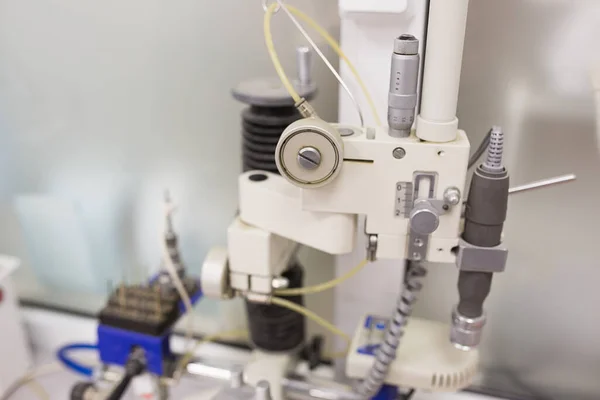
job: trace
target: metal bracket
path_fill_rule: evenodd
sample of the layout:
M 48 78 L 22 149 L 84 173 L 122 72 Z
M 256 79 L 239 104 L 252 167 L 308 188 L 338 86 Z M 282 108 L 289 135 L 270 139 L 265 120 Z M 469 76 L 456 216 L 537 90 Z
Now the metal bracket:
M 426 260 L 428 248 L 429 240 L 429 235 L 422 235 L 416 232 L 411 229 L 410 231 L 408 247 L 408 253 L 406 258 L 413 261 L 421 261 Z
M 433 198 L 423 198 L 421 199 L 416 199 L 413 206 L 417 204 L 419 204 L 419 202 L 426 202 L 430 204 L 436 211 L 439 215 L 443 215 L 447 213 L 449 211 L 450 207 L 444 200 L 441 200 Z
M 508 255 L 508 250 L 501 244 L 494 247 L 481 247 L 473 245 L 465 241 L 461 238 L 459 241 L 456 263 L 458 268 L 463 271 L 486 272 L 504 272 Z
M 371 235 L 368 235 L 367 254 L 367 260 L 371 262 L 376 260 L 376 255 L 378 244 L 378 236 L 373 234 L 369 234 Z

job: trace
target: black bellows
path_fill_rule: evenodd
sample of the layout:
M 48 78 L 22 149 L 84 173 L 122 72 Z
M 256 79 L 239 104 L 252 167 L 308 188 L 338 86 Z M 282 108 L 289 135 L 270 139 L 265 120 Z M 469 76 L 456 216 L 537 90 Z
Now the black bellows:
M 275 160 L 275 152 L 278 141 L 286 127 L 302 117 L 294 107 L 278 107 L 250 106 L 242 111 L 242 145 L 243 171 L 260 170 L 279 174 Z M 305 317 L 297 313 L 276 305 L 259 304 L 246 301 L 246 308 L 251 341 L 257 348 L 268 351 L 289 351 L 299 348 L 305 341 Z M 294 260 L 293 264 L 281 275 L 289 280 L 289 288 L 298 288 L 303 286 L 303 268 Z M 303 305 L 303 295 L 285 297 L 296 304 Z
M 286 127 L 301 117 L 295 107 L 276 107 L 250 106 L 242 111 L 242 146 L 243 168 L 244 172 L 251 170 L 261 170 L 276 173 L 278 173 L 275 161 L 275 150 L 279 139 Z

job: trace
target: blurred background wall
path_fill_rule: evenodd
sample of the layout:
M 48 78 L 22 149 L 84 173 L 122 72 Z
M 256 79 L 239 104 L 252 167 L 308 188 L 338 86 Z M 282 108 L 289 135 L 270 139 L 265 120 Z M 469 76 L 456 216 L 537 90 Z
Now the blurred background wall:
M 244 106 L 231 99 L 230 88 L 245 79 L 275 74 L 264 45 L 262 26 L 263 11 L 260 1 L 230 0 L 183 0 L 179 1 L 135 0 L 78 1 L 74 0 L 0 0 L 0 199 L 1 207 L 0 252 L 22 257 L 25 267 L 18 278 L 24 298 L 93 313 L 101 305 L 110 284 L 139 281 L 159 267 L 163 191 L 168 188 L 179 209 L 174 223 L 180 235 L 184 260 L 192 272 L 197 274 L 208 247 L 226 242 L 226 229 L 237 209 L 237 176 L 240 171 L 240 112 Z M 283 15 L 276 16 L 273 29 L 278 49 L 290 74 L 295 73 L 294 46 L 304 43 L 294 27 Z M 315 62 L 314 76 L 320 93 L 315 103 L 324 117 L 333 120 L 337 114 L 337 87 L 323 65 Z M 294 2 L 336 35 L 340 27 L 335 1 L 301 0 Z M 200 306 L 204 330 L 236 322 L 215 303 L 206 300 Z M 308 280 L 321 280 L 333 275 L 332 269 L 310 274 Z

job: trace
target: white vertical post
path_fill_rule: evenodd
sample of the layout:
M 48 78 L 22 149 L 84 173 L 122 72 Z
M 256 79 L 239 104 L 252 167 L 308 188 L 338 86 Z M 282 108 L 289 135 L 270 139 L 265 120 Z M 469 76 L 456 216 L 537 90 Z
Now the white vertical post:
M 458 122 L 456 115 L 465 34 L 468 10 L 469 0 L 431 0 L 429 14 L 421 107 L 417 122 L 416 134 L 420 139 L 435 142 L 446 142 L 454 140 L 457 134 Z

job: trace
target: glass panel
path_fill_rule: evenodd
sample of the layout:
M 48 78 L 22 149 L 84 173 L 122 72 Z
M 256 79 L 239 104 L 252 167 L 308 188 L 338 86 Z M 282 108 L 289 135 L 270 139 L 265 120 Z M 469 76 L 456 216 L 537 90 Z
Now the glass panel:
M 0 4 L 0 186 L 2 225 L 0 229 L 0 252 L 21 257 L 24 265 L 17 277 L 22 298 L 93 314 L 104 303 L 108 289 L 122 282 L 142 282 L 158 269 L 160 258 L 160 235 L 163 228 L 163 192 L 167 187 L 178 206 L 175 222 L 184 260 L 191 274 L 197 274 L 209 246 L 225 244 L 226 228 L 237 210 L 237 176 L 240 171 L 240 112 L 244 106 L 232 99 L 230 89 L 243 79 L 275 75 L 263 43 L 262 23 L 263 11 L 260 1 L 144 0 L 111 1 L 31 0 L 7 0 Z M 203 331 L 239 324 L 240 307 L 203 301 L 199 307 Z M 294 73 L 295 46 L 304 43 L 291 23 L 280 14 L 273 25 L 277 44 L 289 73 Z M 321 91 L 314 105 L 325 118 L 336 118 L 337 88 L 325 68 L 315 62 L 315 77 Z M 336 33 L 338 24 L 337 3 L 307 0 L 294 3 Z

